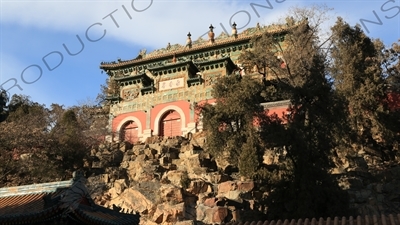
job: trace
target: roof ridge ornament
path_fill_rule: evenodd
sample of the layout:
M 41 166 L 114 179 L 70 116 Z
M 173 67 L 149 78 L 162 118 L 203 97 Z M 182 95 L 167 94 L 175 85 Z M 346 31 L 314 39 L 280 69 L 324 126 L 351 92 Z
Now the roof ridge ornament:
M 133 60 L 137 60 L 145 58 L 145 57 L 147 50 L 145 49 L 141 49 L 139 52 L 138 56 Z
M 188 47 L 189 49 L 192 48 L 192 43 L 190 31 L 187 35 L 187 38 L 185 48 Z
M 237 39 L 238 35 L 237 28 L 236 29 L 237 24 L 234 22 L 232 25 L 232 32 L 231 33 L 234 38 Z
M 216 43 L 215 42 L 215 38 L 214 40 L 215 36 L 215 35 L 213 31 L 214 27 L 213 28 L 212 23 L 209 28 L 210 30 L 208 33 L 209 38 L 209 42 L 212 44 Z

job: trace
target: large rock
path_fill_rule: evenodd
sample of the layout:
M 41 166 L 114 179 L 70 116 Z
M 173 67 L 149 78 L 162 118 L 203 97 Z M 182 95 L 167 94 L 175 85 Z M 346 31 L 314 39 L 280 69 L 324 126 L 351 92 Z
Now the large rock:
M 163 144 L 166 146 L 171 147 L 179 147 L 183 140 L 183 137 L 177 136 L 178 137 L 170 138 L 166 138 L 163 140 Z
M 226 192 L 237 190 L 238 187 L 237 186 L 236 182 L 232 181 L 228 181 L 218 184 L 218 194 L 219 194 L 228 193 Z
M 279 155 L 278 155 L 272 150 L 267 150 L 264 152 L 263 159 L 263 163 L 267 165 L 271 165 L 279 163 Z
M 207 168 L 201 167 L 194 167 L 187 171 L 188 173 L 188 177 L 191 179 L 202 179 L 207 172 Z
M 219 206 L 208 206 L 202 204 L 198 205 L 197 204 L 196 213 L 196 220 L 202 222 L 206 224 L 220 224 L 226 222 L 226 218 L 228 215 L 228 208 Z
M 225 197 L 225 198 L 239 202 L 242 202 L 241 195 L 248 193 L 254 189 L 254 182 L 250 181 L 246 182 L 238 181 L 237 182 L 233 181 L 225 181 L 227 182 L 220 183 L 218 186 L 218 190 L 217 197 Z
M 191 154 L 193 152 L 194 146 L 192 144 L 189 144 L 181 146 L 180 151 L 182 153 L 188 152 L 188 154 Z
M 192 194 L 197 195 L 200 193 L 208 192 L 212 192 L 212 186 L 208 183 L 203 180 L 191 180 L 190 183 L 189 187 L 185 190 L 188 192 Z
M 123 157 L 122 162 L 124 162 L 131 161 L 132 157 L 132 155 L 125 153 Z
M 180 159 L 186 159 L 193 156 L 192 152 L 188 151 L 184 151 L 184 152 L 179 153 L 179 155 L 178 155 Z
M 191 155 L 191 154 L 184 152 L 186 153 L 180 153 L 179 155 L 180 159 L 171 160 L 173 164 L 177 165 L 178 170 L 182 170 L 187 171 L 188 175 L 192 179 L 202 178 L 207 172 L 207 168 L 203 167 L 202 168 L 200 157 L 200 155 L 198 154 Z
M 125 179 L 119 179 L 114 182 L 114 187 L 113 187 L 118 195 L 120 194 L 128 187 L 126 183 Z
M 145 144 L 150 144 L 148 145 L 153 144 L 158 144 L 162 138 L 163 137 L 157 136 L 150 136 L 152 137 L 147 137 L 145 141 Z
M 214 193 L 199 193 L 197 196 L 197 205 L 203 204 L 204 203 L 206 199 L 211 198 L 215 197 L 214 196 Z
M 254 182 L 252 181 L 239 181 L 238 180 L 237 185 L 238 190 L 242 192 L 242 193 L 246 193 L 252 191 L 254 188 Z
M 218 198 L 212 197 L 210 198 L 205 199 L 203 204 L 208 207 L 212 207 L 216 206 L 216 204 L 218 200 Z
M 217 157 L 215 160 L 217 167 L 221 169 L 225 172 L 229 172 L 230 169 L 236 166 L 229 163 L 229 157 L 230 159 L 229 153 L 225 152 L 224 151 L 221 157 Z
M 200 132 L 196 133 L 192 135 L 191 134 L 190 140 L 190 144 L 195 146 L 202 147 L 203 147 L 206 141 L 205 133 L 203 132 Z
M 186 188 L 189 187 L 190 181 L 190 180 L 186 171 L 176 170 L 172 170 L 174 171 L 169 171 L 163 175 L 162 179 L 164 180 L 168 180 L 172 184 L 178 187 L 182 187 Z
M 155 155 L 158 153 L 157 150 L 151 149 L 152 148 L 148 148 L 144 149 L 144 154 L 149 158 L 153 159 L 154 158 L 154 154 Z
M 198 204 L 200 205 L 197 205 L 196 210 L 196 219 L 197 221 L 201 221 L 206 224 L 210 224 L 211 219 L 206 217 L 206 210 L 210 208 L 211 207 L 206 206 L 202 204 Z
M 210 183 L 215 184 L 221 183 L 229 180 L 231 178 L 228 175 L 219 173 L 220 172 L 214 172 L 210 173 L 206 173 L 202 178 L 206 181 Z
M 159 143 L 155 143 L 147 145 L 150 147 L 148 148 L 155 149 L 153 150 L 157 151 L 158 154 L 160 154 L 164 152 L 164 146 L 163 146 Z
M 153 161 L 144 161 L 140 159 L 137 159 L 140 157 L 138 156 L 135 161 L 130 161 L 127 169 L 127 173 L 130 180 L 137 181 L 137 182 L 150 181 L 157 177 L 158 178 L 156 171 L 157 171 L 157 165 L 153 165 Z M 139 155 L 142 156 L 146 156 L 144 155 Z
M 136 145 L 134 146 L 133 147 L 132 152 L 136 155 L 140 155 L 144 153 L 145 145 Z
M 180 203 L 183 202 L 183 196 L 182 189 L 178 187 L 171 184 L 165 184 L 167 185 L 163 185 L 160 187 L 158 195 L 159 195 L 159 201 L 164 202 Z
M 197 220 L 202 222 L 206 224 L 219 224 L 223 223 L 228 215 L 228 209 L 224 207 L 220 207 L 218 206 L 214 207 L 210 207 L 202 205 L 198 205 L 196 213 L 197 215 Z
M 212 223 L 216 223 L 219 224 L 223 223 L 228 214 L 228 209 L 223 207 L 215 207 L 211 209 L 212 215 Z
M 117 197 L 128 187 L 126 182 L 125 179 L 118 179 L 113 182 L 112 187 L 108 190 L 108 194 L 112 197 L 110 198 L 115 198 Z
M 183 220 L 185 216 L 184 214 L 185 210 L 184 203 L 183 203 L 172 205 L 168 203 L 165 203 L 157 205 L 155 212 L 153 215 L 153 221 L 159 224 L 174 223 L 180 220 Z
M 155 202 L 147 196 L 146 196 L 138 190 L 137 190 L 130 188 L 125 190 L 122 194 L 115 198 L 111 199 L 111 200 L 108 205 L 109 206 L 115 205 L 120 207 L 124 209 L 133 209 L 133 210 L 138 212 L 141 214 L 151 214 L 154 210 L 155 206 Z
M 184 162 L 185 162 L 185 164 L 188 168 L 189 169 L 196 167 L 201 167 L 200 155 L 198 154 L 193 154 L 186 158 Z

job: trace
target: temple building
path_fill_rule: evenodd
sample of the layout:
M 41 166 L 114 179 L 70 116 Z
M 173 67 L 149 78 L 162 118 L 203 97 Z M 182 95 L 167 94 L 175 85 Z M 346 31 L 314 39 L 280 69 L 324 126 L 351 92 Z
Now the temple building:
M 290 27 L 286 25 L 255 26 L 238 33 L 235 22 L 232 26 L 232 33 L 229 35 L 223 32 L 217 38 L 214 33 L 212 24 L 209 28 L 208 40 L 200 38 L 192 42 L 190 31 L 187 35 L 187 39 L 184 45 L 177 44 L 171 45 L 170 43 L 164 48 L 148 53 L 143 49 L 136 58 L 125 61 L 119 59 L 113 62 L 102 62 L 100 68 L 108 74 L 109 95 L 106 99 L 111 103 L 110 112 L 110 127 L 114 135 L 113 140 L 124 140 L 132 142 L 143 141 L 152 136 L 183 136 L 189 133 L 195 133 L 202 130 L 201 116 L 196 113 L 196 104 L 211 103 L 215 102 L 212 93 L 212 87 L 218 77 L 225 76 L 236 73 L 245 76 L 255 76 L 259 74 L 243 67 L 239 59 L 240 54 L 245 50 L 252 48 L 251 39 L 266 32 L 274 33 L 280 38 Z M 288 108 L 288 101 L 263 104 L 272 112 L 280 114 Z

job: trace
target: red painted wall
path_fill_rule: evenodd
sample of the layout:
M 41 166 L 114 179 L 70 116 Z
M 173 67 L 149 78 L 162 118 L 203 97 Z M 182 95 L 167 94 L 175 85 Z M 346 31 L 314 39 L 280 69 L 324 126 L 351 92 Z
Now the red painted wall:
M 216 102 L 216 99 L 208 99 L 210 100 L 205 100 L 197 102 L 197 105 L 201 105 L 200 106 L 205 104 L 207 104 L 205 103 L 212 104 Z M 194 120 L 197 124 L 199 120 L 199 116 L 200 110 L 197 110 L 195 111 Z
M 274 114 L 275 114 L 280 118 L 282 119 L 288 112 L 288 106 L 283 106 L 281 107 L 276 107 L 270 108 L 266 111 L 269 112 L 266 114 L 270 116 Z
M 182 100 L 183 101 L 178 101 L 161 104 L 155 106 L 151 110 L 150 115 L 151 119 L 150 124 L 150 129 L 154 132 L 156 124 L 161 121 L 156 121 L 157 115 L 168 106 L 172 106 L 179 107 L 183 111 L 185 118 L 185 122 L 184 126 L 187 127 L 189 123 L 194 122 L 198 123 L 199 115 L 197 111 L 195 111 L 194 120 L 191 120 L 191 116 L 190 114 L 192 106 L 190 102 Z M 148 129 L 146 126 L 146 119 L 147 113 L 143 111 L 137 111 L 133 112 L 121 114 L 114 118 L 112 122 L 112 129 L 115 133 L 118 127 L 122 121 L 128 117 L 132 116 L 137 118 L 141 124 L 142 128 L 139 132 L 143 134 L 144 129 Z M 288 106 L 284 106 L 280 107 L 274 107 L 268 109 L 268 115 L 277 114 L 281 119 L 287 112 Z M 216 102 L 215 98 L 214 99 L 206 100 L 198 102 L 197 104 L 200 105 L 207 103 L 212 104 Z M 161 132 L 161 127 L 159 127 L 159 132 Z M 163 119 L 162 115 L 159 119 Z M 183 124 L 183 120 L 181 117 L 181 121 Z M 137 123 L 139 122 L 135 121 Z

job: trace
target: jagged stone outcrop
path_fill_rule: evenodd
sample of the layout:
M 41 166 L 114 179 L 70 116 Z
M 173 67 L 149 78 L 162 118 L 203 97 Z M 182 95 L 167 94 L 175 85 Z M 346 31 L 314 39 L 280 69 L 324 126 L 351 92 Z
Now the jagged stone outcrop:
M 96 159 L 92 166 L 100 171 L 88 179 L 92 192 L 92 196 L 96 203 L 108 207 L 119 207 L 127 212 L 135 211 L 141 214 L 141 224 L 193 224 L 197 222 L 205 224 L 221 224 L 234 221 L 240 221 L 258 207 L 258 201 L 264 196 L 269 194 L 258 188 L 256 182 L 249 180 L 244 180 L 232 172 L 235 166 L 229 164 L 227 160 L 214 161 L 212 157 L 202 149 L 205 140 L 203 133 L 196 134 L 189 140 L 182 137 L 170 138 L 150 137 L 145 143 L 133 145 L 120 143 L 116 143 L 100 146 L 99 150 L 92 150 L 92 156 Z M 372 154 L 366 151 L 355 151 L 351 152 L 337 151 L 337 156 L 334 160 L 337 166 L 331 172 L 338 179 L 340 186 L 349 192 L 351 205 L 358 214 L 369 214 L 396 213 L 394 209 L 400 209 L 400 167 L 395 165 L 384 165 L 376 152 Z M 278 164 L 285 152 L 270 151 L 265 151 L 264 164 L 271 166 Z

